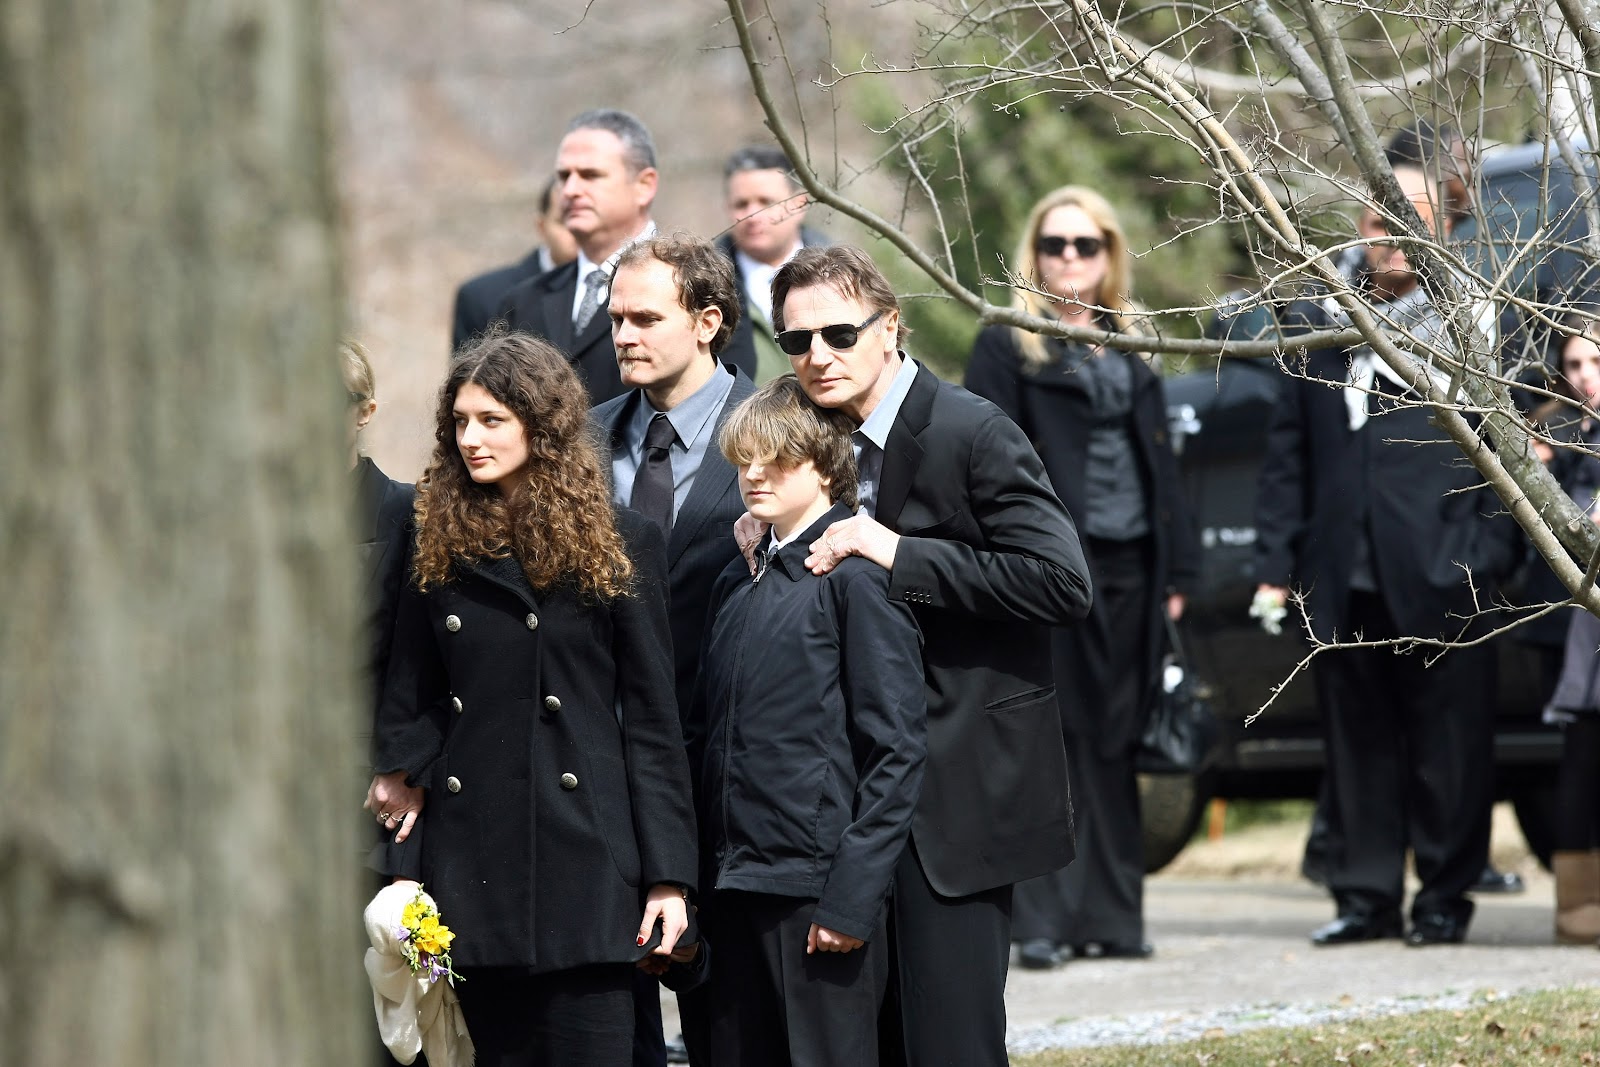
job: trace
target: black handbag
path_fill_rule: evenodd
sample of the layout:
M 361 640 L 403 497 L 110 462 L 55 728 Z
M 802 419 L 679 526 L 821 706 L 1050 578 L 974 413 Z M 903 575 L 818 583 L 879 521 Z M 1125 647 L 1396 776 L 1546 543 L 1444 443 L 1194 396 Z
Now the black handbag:
M 1222 730 L 1192 672 L 1174 623 L 1164 616 L 1171 653 L 1164 658 L 1160 694 L 1135 752 L 1135 768 L 1138 773 L 1174 775 L 1193 775 L 1201 772 L 1214 760 Z

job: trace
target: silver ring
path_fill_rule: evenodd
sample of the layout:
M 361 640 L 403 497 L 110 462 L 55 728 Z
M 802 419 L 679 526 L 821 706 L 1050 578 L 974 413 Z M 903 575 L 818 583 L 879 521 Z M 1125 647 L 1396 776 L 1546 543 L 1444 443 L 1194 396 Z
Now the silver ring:
M 389 813 L 383 813 L 379 815 L 379 821 L 387 821 L 394 817 Z

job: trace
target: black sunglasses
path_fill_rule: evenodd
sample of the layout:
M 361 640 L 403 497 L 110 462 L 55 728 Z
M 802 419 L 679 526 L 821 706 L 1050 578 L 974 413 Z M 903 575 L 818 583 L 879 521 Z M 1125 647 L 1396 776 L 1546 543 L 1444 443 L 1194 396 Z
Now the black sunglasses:
M 1102 238 L 1087 236 L 1080 236 L 1072 238 L 1052 235 L 1037 237 L 1035 248 L 1038 254 L 1056 257 L 1061 257 L 1069 245 L 1074 248 L 1078 258 L 1087 259 L 1097 256 L 1105 246 L 1105 242 Z
M 837 324 L 822 327 L 816 330 L 806 329 L 787 330 L 775 334 L 775 340 L 782 351 L 790 356 L 800 356 L 810 351 L 813 333 L 819 334 L 829 347 L 840 352 L 853 348 L 859 339 L 859 335 L 884 314 L 881 309 L 859 325 Z

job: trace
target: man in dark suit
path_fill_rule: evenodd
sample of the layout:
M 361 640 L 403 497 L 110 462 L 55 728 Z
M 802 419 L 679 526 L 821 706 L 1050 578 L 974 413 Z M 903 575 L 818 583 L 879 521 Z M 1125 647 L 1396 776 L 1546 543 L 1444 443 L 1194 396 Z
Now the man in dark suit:
M 774 146 L 750 146 L 733 153 L 725 165 L 725 199 L 730 228 L 717 242 L 717 246 L 734 264 L 743 315 L 723 357 L 760 384 L 790 371 L 788 361 L 773 339 L 770 284 L 778 269 L 803 247 L 818 247 L 830 243 L 824 235 L 803 225 L 809 201 L 785 152 Z
M 1054 698 L 1048 628 L 1081 620 L 1091 604 L 1089 576 L 1074 523 L 1051 488 L 1036 451 L 1014 423 L 990 403 L 940 379 L 898 351 L 905 332 L 894 291 L 869 257 L 855 248 L 803 249 L 778 272 L 772 289 L 778 338 L 808 396 L 854 420 L 863 512 L 831 526 L 811 547 L 806 566 L 824 574 L 846 555 L 860 555 L 891 570 L 890 596 L 910 604 L 923 631 L 928 696 L 927 763 L 910 842 L 898 865 L 890 915 L 897 984 L 883 1017 L 881 1063 L 923 1066 L 1005 1067 L 1004 985 L 1009 956 L 1011 885 L 1065 866 L 1073 857 L 1073 822 L 1064 741 Z
M 561 222 L 558 202 L 556 179 L 552 176 L 544 185 L 536 224 L 542 243 L 520 261 L 476 276 L 460 286 L 455 294 L 451 351 L 458 351 L 468 342 L 487 330 L 504 295 L 518 284 L 572 261 L 577 255 L 577 243 Z
M 617 259 L 610 289 L 608 317 L 622 382 L 631 390 L 596 407 L 591 416 L 612 447 L 613 499 L 642 512 L 662 527 L 667 539 L 670 626 L 673 640 L 676 690 L 680 715 L 688 715 L 713 583 L 739 552 L 731 527 L 744 510 L 735 472 L 717 445 L 717 434 L 730 411 L 753 392 L 752 382 L 736 369 L 718 360 L 741 316 L 730 263 L 706 241 L 676 236 L 656 237 L 630 245 Z M 661 1043 L 661 1023 L 654 982 L 649 979 L 636 988 L 635 1067 L 643 1067 L 646 1046 Z M 703 1062 L 708 1019 L 698 990 L 680 995 L 680 1016 L 692 1063 Z
M 1271 422 L 1257 505 L 1258 596 L 1284 603 L 1291 582 L 1302 590 L 1313 637 L 1320 642 L 1413 638 L 1448 640 L 1475 636 L 1479 605 L 1492 603 L 1494 585 L 1519 558 L 1519 531 L 1411 386 L 1368 347 L 1311 352 L 1286 378 Z M 1403 655 L 1382 646 L 1334 651 L 1314 661 L 1326 736 L 1330 811 L 1341 831 L 1328 857 L 1328 880 L 1338 917 L 1312 934 L 1313 944 L 1324 946 L 1401 936 L 1404 869 L 1408 838 L 1422 885 L 1412 903 L 1408 945 L 1463 941 L 1474 906 L 1466 895 L 1486 864 L 1492 775 L 1493 648 L 1430 649 Z M 1432 351 L 1454 352 L 1442 320 L 1375 207 L 1367 207 L 1357 228 L 1368 241 L 1343 262 L 1348 279 L 1392 331 L 1409 336 L 1421 361 Z M 1395 176 L 1427 224 L 1446 200 L 1419 166 L 1395 166 Z M 1332 299 L 1297 304 L 1292 316 L 1311 329 L 1349 324 Z M 1421 370 L 1443 384 L 1448 372 L 1432 365 Z M 1479 325 L 1493 332 L 1493 309 L 1485 307 Z M 1441 214 L 1435 229 L 1448 232 L 1448 214 Z
M 654 234 L 650 212 L 657 188 L 656 152 L 649 130 L 634 115 L 610 109 L 587 111 L 572 119 L 558 149 L 555 169 L 562 221 L 578 243 L 578 256 L 574 262 L 518 284 L 503 296 L 495 316 L 513 330 L 542 336 L 565 352 L 588 392 L 591 403 L 600 403 L 627 391 L 620 377 L 605 312 L 607 290 L 616 257 L 627 244 Z

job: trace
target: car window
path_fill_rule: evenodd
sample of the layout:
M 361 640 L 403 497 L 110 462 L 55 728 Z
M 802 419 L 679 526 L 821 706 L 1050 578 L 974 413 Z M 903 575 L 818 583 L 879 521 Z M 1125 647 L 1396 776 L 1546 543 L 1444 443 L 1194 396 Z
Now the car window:
M 1547 298 L 1559 290 L 1571 291 L 1588 273 L 1588 261 L 1580 245 L 1587 228 L 1581 207 L 1577 206 L 1571 181 L 1564 170 L 1551 167 L 1547 196 L 1537 168 L 1484 175 L 1478 213 L 1457 226 L 1454 236 L 1470 266 L 1491 281 L 1505 274 L 1514 293 L 1525 298 Z

